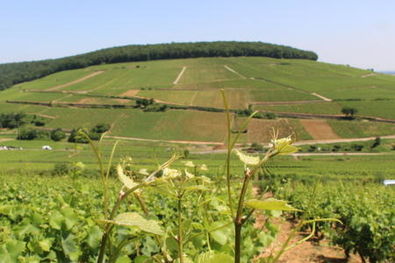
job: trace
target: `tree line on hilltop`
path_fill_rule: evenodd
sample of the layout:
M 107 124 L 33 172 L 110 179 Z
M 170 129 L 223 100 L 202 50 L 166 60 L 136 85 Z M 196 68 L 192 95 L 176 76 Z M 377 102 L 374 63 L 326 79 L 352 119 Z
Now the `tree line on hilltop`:
M 163 44 L 141 45 L 131 45 L 104 49 L 79 55 L 56 59 L 52 59 L 37 61 L 0 64 L 0 91 L 22 82 L 34 80 L 59 71 L 83 68 L 94 65 L 138 61 L 144 61 L 164 59 L 210 57 L 259 56 L 278 58 L 303 59 L 315 60 L 319 59 L 316 53 L 302 50 L 286 46 L 270 44 L 261 42 L 247 42 L 220 41 L 216 42 L 176 43 Z

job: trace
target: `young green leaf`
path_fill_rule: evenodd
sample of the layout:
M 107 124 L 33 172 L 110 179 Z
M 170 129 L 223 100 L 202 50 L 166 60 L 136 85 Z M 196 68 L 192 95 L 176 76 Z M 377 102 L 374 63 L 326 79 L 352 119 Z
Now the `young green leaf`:
M 298 209 L 291 207 L 293 206 L 288 205 L 286 201 L 274 199 L 275 198 L 269 198 L 271 199 L 263 200 L 259 200 L 253 199 L 245 201 L 245 205 L 250 208 L 262 210 L 273 210 L 292 211 L 299 211 Z
M 118 177 L 123 184 L 127 189 L 131 189 L 137 186 L 137 183 L 136 183 L 129 177 L 124 174 L 123 169 L 121 165 L 118 165 L 117 167 L 117 171 Z
M 256 156 L 252 156 L 244 154 L 244 153 L 236 149 L 234 151 L 241 161 L 246 165 L 255 166 L 259 164 L 260 160 L 260 158 Z
M 157 221 L 153 220 L 150 220 L 146 219 L 137 213 L 133 212 L 126 212 L 128 213 L 123 213 L 116 216 L 114 220 L 103 220 L 104 222 L 116 225 L 123 226 L 131 227 L 135 227 L 145 232 L 158 235 L 164 235 L 164 233 Z

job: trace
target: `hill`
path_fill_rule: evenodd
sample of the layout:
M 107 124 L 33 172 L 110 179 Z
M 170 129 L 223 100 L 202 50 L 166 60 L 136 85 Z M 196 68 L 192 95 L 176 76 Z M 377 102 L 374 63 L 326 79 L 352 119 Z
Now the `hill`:
M 0 90 L 8 88 L 15 84 L 25 81 L 29 81 L 46 76 L 50 74 L 66 70 L 82 68 L 94 65 L 136 61 L 146 61 L 162 59 L 209 57 L 260 56 L 279 58 L 287 58 L 308 59 L 317 60 L 318 56 L 313 52 L 305 51 L 290 47 L 259 42 L 235 42 L 220 41 L 216 42 L 178 43 L 145 45 L 133 45 L 109 48 L 75 56 L 47 60 L 28 62 L 0 64 Z
M 230 107 L 234 112 L 233 127 L 236 133 L 245 115 L 253 109 L 261 111 L 261 119 L 254 119 L 242 136 L 242 142 L 267 142 L 270 138 L 270 129 L 274 127 L 281 130 L 282 135 L 296 134 L 297 140 L 361 137 L 390 135 L 395 134 L 395 126 L 392 122 L 395 118 L 395 77 L 345 66 L 322 63 L 310 60 L 281 59 L 260 57 L 237 57 L 221 58 L 217 57 L 120 63 L 93 66 L 81 69 L 63 71 L 29 82 L 21 83 L 0 93 L 0 113 L 23 112 L 36 115 L 45 120 L 47 128 L 62 128 L 66 130 L 81 127 L 90 128 L 99 123 L 111 124 L 110 135 L 150 139 L 219 142 L 223 142 L 225 130 L 225 120 L 223 114 L 223 104 L 219 89 L 225 89 L 228 95 Z M 359 120 L 342 120 L 341 110 L 344 106 L 357 108 Z M 299 121 L 306 117 L 321 120 Z M 269 119 L 275 116 L 284 118 Z

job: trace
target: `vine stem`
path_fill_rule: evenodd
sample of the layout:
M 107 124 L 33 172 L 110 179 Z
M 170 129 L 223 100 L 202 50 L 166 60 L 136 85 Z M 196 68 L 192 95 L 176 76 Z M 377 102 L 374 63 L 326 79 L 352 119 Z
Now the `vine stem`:
M 221 93 L 223 98 L 226 115 L 227 123 L 227 147 L 226 168 L 226 175 L 228 199 L 228 203 L 231 214 L 233 217 L 233 208 L 231 192 L 231 185 L 230 164 L 230 158 L 232 149 L 231 138 L 231 122 L 230 117 L 229 108 L 227 100 L 225 93 L 225 92 L 222 88 Z
M 242 227 L 245 221 L 242 217 L 243 216 L 242 214 L 244 206 L 244 201 L 248 186 L 251 176 L 251 172 L 248 170 L 246 170 L 241 191 L 239 198 L 238 207 L 235 219 L 234 218 L 235 238 L 235 263 L 240 263 L 241 253 L 241 233 Z
M 177 237 L 178 245 L 179 259 L 180 263 L 184 263 L 183 250 L 183 238 L 182 219 L 182 195 L 179 195 L 178 198 L 178 239 Z

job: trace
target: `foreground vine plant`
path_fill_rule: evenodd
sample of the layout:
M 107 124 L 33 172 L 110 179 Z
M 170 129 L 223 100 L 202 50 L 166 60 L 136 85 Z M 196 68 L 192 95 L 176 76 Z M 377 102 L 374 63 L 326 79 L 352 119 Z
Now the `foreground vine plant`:
M 245 200 L 249 185 L 253 177 L 273 158 L 278 155 L 288 155 L 297 152 L 298 148 L 292 145 L 293 141 L 291 136 L 284 138 L 278 138 L 278 132 L 273 131 L 273 136 L 270 146 L 263 157 L 255 156 L 249 156 L 234 148 L 240 136 L 240 132 L 232 140 L 231 131 L 231 119 L 225 91 L 221 90 L 225 106 L 227 121 L 227 147 L 226 170 L 226 174 L 228 197 L 228 204 L 233 220 L 235 236 L 234 245 L 234 263 L 240 263 L 242 255 L 241 247 L 242 241 L 242 228 L 249 218 L 253 215 L 256 210 L 269 210 L 292 211 L 300 211 L 288 205 L 286 201 L 269 198 L 262 200 L 255 199 Z M 294 229 L 280 249 L 275 255 L 271 255 L 267 258 L 260 259 L 261 262 L 270 263 L 277 262 L 282 254 L 286 251 L 314 236 L 315 226 L 316 221 L 338 221 L 338 219 L 322 219 L 303 221 Z M 245 165 L 241 189 L 236 195 L 237 203 L 235 208 L 233 204 L 234 194 L 232 190 L 232 176 L 230 170 L 230 157 L 232 152 L 235 152 L 239 158 Z M 312 233 L 305 238 L 293 244 L 289 245 L 292 239 L 300 228 L 306 224 L 313 224 Z M 258 112 L 254 112 L 247 118 L 242 127 L 242 130 L 246 129 L 250 119 Z
M 283 253 L 313 236 L 316 221 L 329 221 L 334 219 L 321 219 L 302 221 L 295 228 L 277 252 L 266 258 L 257 258 L 263 243 L 254 250 L 250 249 L 265 233 L 249 224 L 256 211 L 300 211 L 281 200 L 251 196 L 251 182 L 270 160 L 276 156 L 292 154 L 298 150 L 292 143 L 292 137 L 278 138 L 278 133 L 274 132 L 270 146 L 263 156 L 250 156 L 235 148 L 240 132 L 232 138 L 231 129 L 231 118 L 225 93 L 222 89 L 227 121 L 227 153 L 225 167 L 226 183 L 225 192 L 221 176 L 213 180 L 199 173 L 207 171 L 207 165 L 196 165 L 191 161 L 184 161 L 185 169 L 174 169 L 169 167 L 183 156 L 175 154 L 151 173 L 146 169 L 132 170 L 131 158 L 124 158 L 116 167 L 115 171 L 122 185 L 114 200 L 110 192 L 110 178 L 112 163 L 117 144 L 116 142 L 110 154 L 108 164 L 104 163 L 100 148 L 101 142 L 93 143 L 85 133 L 80 134 L 88 139 L 98 161 L 103 189 L 103 218 L 97 220 L 103 231 L 96 263 L 111 263 L 128 262 L 149 263 L 188 263 L 193 262 L 204 263 L 251 262 L 276 263 Z M 156 248 L 149 257 L 140 255 L 138 246 L 147 236 L 154 242 Z M 231 174 L 231 154 L 236 154 L 244 166 L 242 179 Z M 298 230 L 306 224 L 312 224 L 312 233 L 300 241 L 292 242 Z M 160 200 L 165 200 L 170 209 L 165 215 L 153 207 L 152 212 L 150 207 Z M 254 113 L 244 121 L 242 129 L 246 128 Z M 147 203 L 144 199 L 145 192 L 148 198 Z M 134 207 L 130 210 L 132 199 Z M 233 231 L 230 227 L 233 223 Z

